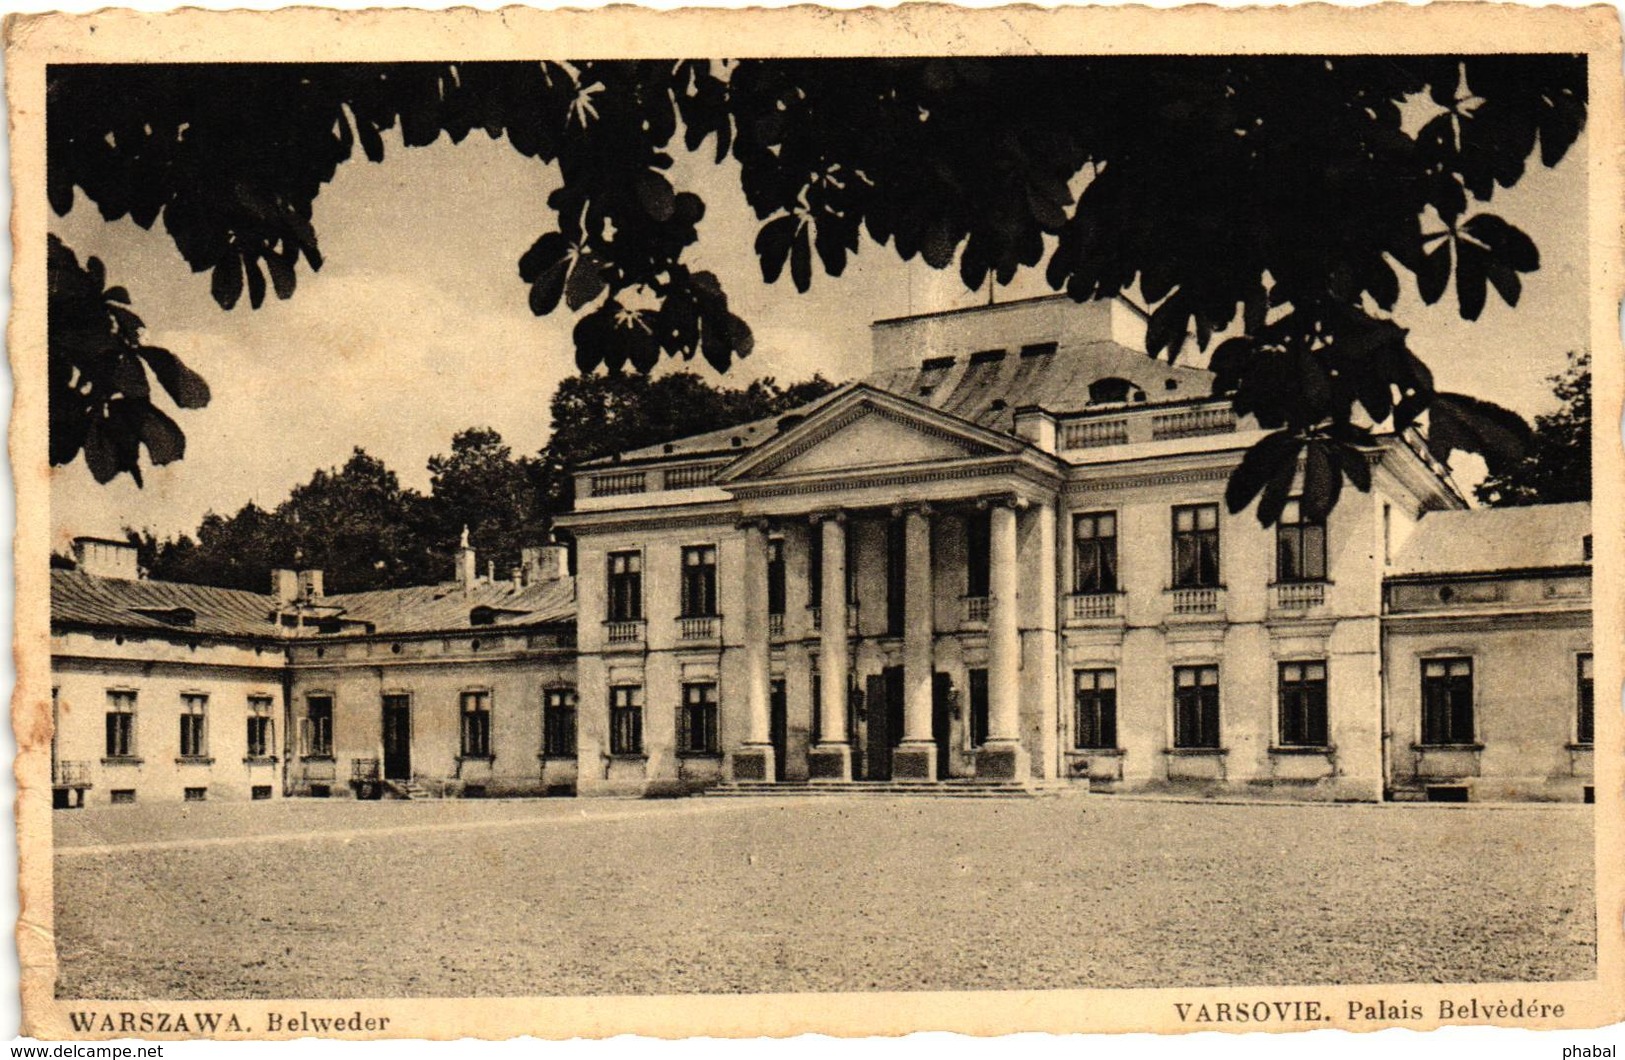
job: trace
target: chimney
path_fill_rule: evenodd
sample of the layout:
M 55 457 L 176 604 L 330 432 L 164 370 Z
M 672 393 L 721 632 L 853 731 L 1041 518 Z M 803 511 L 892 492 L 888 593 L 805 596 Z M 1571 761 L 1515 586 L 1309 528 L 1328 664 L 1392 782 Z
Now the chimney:
M 557 581 L 567 576 L 568 566 L 568 553 L 565 544 L 550 543 L 545 545 L 523 548 L 522 553 L 522 562 L 526 572 L 526 582 L 531 584 Z
M 496 580 L 495 576 L 496 572 L 495 560 L 488 560 L 486 581 L 491 584 L 494 584 Z
M 105 578 L 134 581 L 139 579 L 138 556 L 136 548 L 129 542 L 90 537 L 76 537 L 71 543 L 78 570 L 91 575 Z
M 1024 406 L 1016 409 L 1014 413 L 1014 435 L 1032 444 L 1044 452 L 1054 454 L 1057 450 L 1057 424 L 1053 415 L 1038 406 Z
M 516 566 L 511 569 L 511 577 L 512 591 L 516 593 L 522 590 L 525 584 L 524 572 L 524 568 L 520 566 Z
M 298 594 L 301 599 L 311 600 L 324 596 L 323 571 L 319 570 L 304 570 L 297 573 Z
M 274 569 L 271 573 L 271 593 L 279 607 L 293 603 L 299 597 L 299 582 L 295 571 L 290 569 Z
M 462 530 L 456 564 L 456 581 L 465 593 L 471 591 L 476 580 L 476 554 L 470 544 L 468 527 L 465 525 Z

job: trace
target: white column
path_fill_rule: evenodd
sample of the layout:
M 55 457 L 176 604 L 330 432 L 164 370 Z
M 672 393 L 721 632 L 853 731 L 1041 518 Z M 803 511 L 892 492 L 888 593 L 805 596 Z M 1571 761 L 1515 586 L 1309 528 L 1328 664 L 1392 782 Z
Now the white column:
M 770 694 L 766 527 L 761 522 L 753 521 L 744 527 L 745 560 L 743 573 L 745 610 L 743 631 L 747 710 L 744 743 L 751 745 L 764 745 L 770 743 Z
M 818 531 L 810 535 L 810 544 L 822 550 L 821 567 L 819 653 L 820 701 L 813 708 L 818 711 L 820 741 L 808 753 L 809 780 L 816 782 L 843 782 L 851 779 L 851 749 L 847 742 L 847 699 L 849 678 L 846 612 L 846 529 L 844 515 L 836 513 L 822 518 Z
M 1026 758 L 1020 743 L 1020 645 L 1019 641 L 1017 515 L 1016 504 L 1005 500 L 992 506 L 990 544 L 989 687 L 989 725 L 986 745 L 978 760 L 978 775 L 996 779 L 1025 780 Z
M 905 515 L 905 558 L 903 651 L 905 680 L 904 724 L 903 740 L 932 743 L 933 636 L 933 615 L 931 549 L 931 527 L 929 509 L 917 508 L 908 509 Z

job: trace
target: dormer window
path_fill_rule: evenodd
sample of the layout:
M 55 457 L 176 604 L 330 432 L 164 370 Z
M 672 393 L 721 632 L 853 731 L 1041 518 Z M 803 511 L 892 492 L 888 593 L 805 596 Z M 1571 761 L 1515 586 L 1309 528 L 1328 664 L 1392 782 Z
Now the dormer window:
M 976 365 L 1001 362 L 1005 357 L 1007 352 L 1004 348 L 979 351 L 971 354 L 969 360 L 969 364 Z
M 485 626 L 492 625 L 496 622 L 497 613 L 495 609 L 489 606 L 481 605 L 471 609 L 469 619 L 471 626 Z
M 1593 561 L 1593 538 L 1591 534 L 1587 534 L 1582 537 L 1582 551 L 1583 561 L 1589 563 Z
M 179 606 L 171 608 L 135 608 L 136 613 L 176 626 L 194 626 L 196 621 L 196 612 L 188 607 Z
M 1026 344 L 1021 347 L 1020 356 L 1024 358 L 1054 355 L 1058 349 L 1058 341 L 1045 341 Z

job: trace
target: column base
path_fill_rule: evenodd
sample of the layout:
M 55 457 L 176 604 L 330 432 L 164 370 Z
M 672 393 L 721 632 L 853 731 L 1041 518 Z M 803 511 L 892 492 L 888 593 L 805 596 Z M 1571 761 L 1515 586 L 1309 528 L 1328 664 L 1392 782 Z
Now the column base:
M 936 762 L 937 748 L 935 743 L 930 741 L 904 741 L 892 752 L 892 777 L 894 781 L 911 782 L 936 781 Z
M 727 775 L 731 781 L 773 782 L 775 777 L 775 750 L 771 744 L 746 744 L 731 753 L 727 761 Z
M 985 780 L 1026 782 L 1030 779 L 1030 766 L 1028 752 L 1016 741 L 987 742 L 976 754 L 976 777 Z
M 844 744 L 830 744 L 826 745 L 816 745 L 808 750 L 808 778 L 810 784 L 851 782 L 852 776 L 850 747 Z

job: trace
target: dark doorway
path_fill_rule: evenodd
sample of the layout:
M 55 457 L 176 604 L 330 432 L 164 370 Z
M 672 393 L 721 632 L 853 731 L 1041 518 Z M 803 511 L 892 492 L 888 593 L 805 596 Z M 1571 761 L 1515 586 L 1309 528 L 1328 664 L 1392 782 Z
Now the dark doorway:
M 952 681 L 947 673 L 937 672 L 933 674 L 932 699 L 932 728 L 933 740 L 936 746 L 936 775 L 938 779 L 950 778 L 951 716 L 951 701 Z
M 774 781 L 785 781 L 788 751 L 788 735 L 787 702 L 785 684 L 784 680 L 773 680 L 770 685 L 770 740 L 775 753 Z
M 386 695 L 383 699 L 382 726 L 383 740 L 383 774 L 386 779 L 407 780 L 411 779 L 411 738 L 410 697 L 403 695 Z
M 868 677 L 865 707 L 866 723 L 864 742 L 864 780 L 890 780 L 892 776 L 892 752 L 901 740 L 903 731 L 903 668 L 899 666 L 886 667 L 881 674 Z

